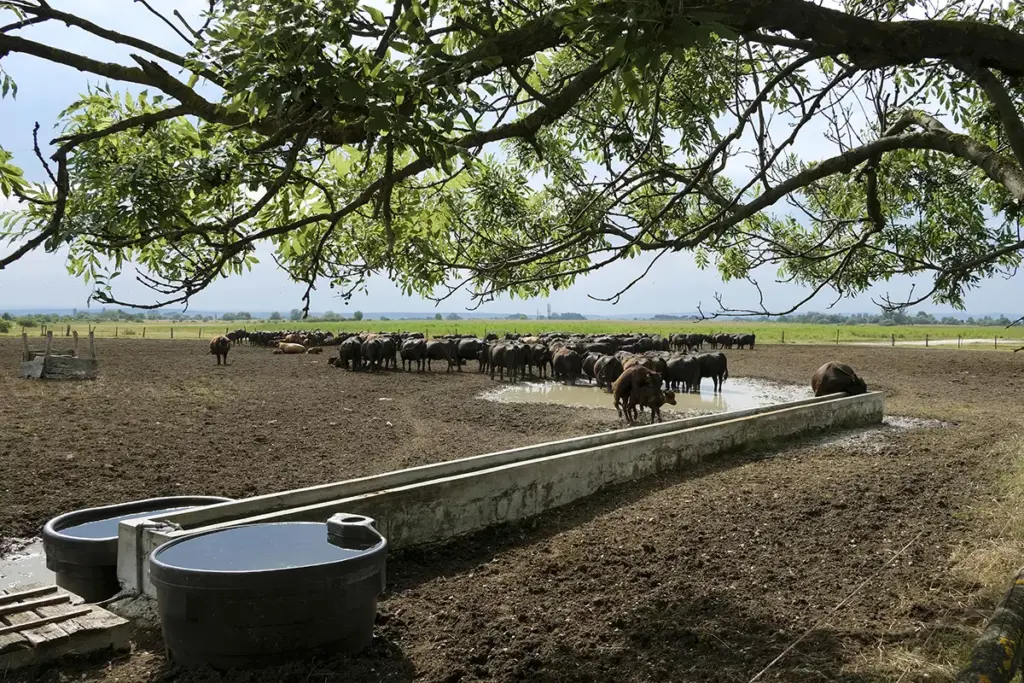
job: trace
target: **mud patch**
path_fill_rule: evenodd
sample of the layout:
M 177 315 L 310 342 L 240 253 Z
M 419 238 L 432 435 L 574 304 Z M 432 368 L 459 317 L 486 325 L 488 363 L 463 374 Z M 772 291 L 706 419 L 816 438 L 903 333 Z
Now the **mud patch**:
M 42 540 L 36 537 L 35 539 L 7 539 L 4 552 L 0 557 L 0 590 L 9 589 L 15 589 L 21 586 L 31 584 L 55 584 L 54 574 L 46 566 Z
M 884 416 L 881 426 L 873 426 L 848 429 L 836 434 L 826 434 L 808 439 L 811 445 L 846 447 L 874 454 L 881 452 L 891 436 L 906 431 L 933 428 L 949 428 L 957 426 L 956 424 L 939 420 L 897 416 Z
M 700 393 L 675 393 L 676 406 L 665 405 L 661 411 L 666 414 L 687 415 L 717 413 L 755 408 L 813 397 L 811 390 L 805 387 L 749 378 L 730 378 L 725 383 L 721 392 L 716 394 L 710 386 L 703 388 Z M 537 403 L 580 408 L 613 410 L 613 399 L 609 393 L 592 385 L 581 384 L 571 385 L 555 382 L 523 382 L 483 393 L 478 398 L 504 403 Z

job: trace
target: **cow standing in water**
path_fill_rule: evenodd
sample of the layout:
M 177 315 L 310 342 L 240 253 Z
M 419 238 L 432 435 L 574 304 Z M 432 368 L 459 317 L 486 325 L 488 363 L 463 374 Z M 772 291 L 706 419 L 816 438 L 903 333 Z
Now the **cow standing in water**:
M 227 366 L 227 355 L 231 348 L 232 342 L 227 336 L 221 335 L 212 339 L 210 343 L 210 351 L 209 353 L 217 356 L 217 366 L 221 365 L 221 358 L 223 355 L 223 364 Z

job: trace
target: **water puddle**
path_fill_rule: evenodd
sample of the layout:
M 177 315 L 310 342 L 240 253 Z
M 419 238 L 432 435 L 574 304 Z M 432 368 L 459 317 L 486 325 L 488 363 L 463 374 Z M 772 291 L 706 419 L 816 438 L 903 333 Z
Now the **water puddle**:
M 780 384 L 768 381 L 748 378 L 730 378 L 725 383 L 721 393 L 714 393 L 709 379 L 700 393 L 675 393 L 676 406 L 665 405 L 661 412 L 674 414 L 715 413 L 747 409 L 813 397 L 810 387 Z M 505 386 L 485 393 L 480 398 L 505 403 L 535 403 L 559 405 L 570 407 L 614 409 L 612 395 L 594 385 L 578 384 L 574 385 L 552 382 L 524 382 Z
M 841 446 L 871 454 L 880 453 L 889 443 L 891 437 L 903 431 L 932 428 L 955 428 L 956 424 L 939 420 L 889 415 L 885 415 L 881 424 L 844 430 L 834 433 L 827 433 L 809 439 L 808 443 L 819 446 Z
M 27 584 L 42 584 L 51 585 L 55 583 L 54 573 L 46 568 L 42 539 L 15 539 L 11 551 L 4 555 L 0 556 L 0 590 L 7 590 L 16 589 Z

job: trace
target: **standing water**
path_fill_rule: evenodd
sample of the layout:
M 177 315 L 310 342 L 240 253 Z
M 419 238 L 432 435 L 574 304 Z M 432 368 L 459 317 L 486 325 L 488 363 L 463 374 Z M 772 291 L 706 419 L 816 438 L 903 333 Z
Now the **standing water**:
M 149 511 L 137 511 L 99 520 L 87 522 L 77 525 L 59 529 L 61 535 L 84 539 L 97 539 L 116 538 L 118 534 L 119 522 L 127 520 L 162 516 L 171 513 L 190 509 L 187 505 Z
M 705 380 L 700 393 L 675 392 L 676 406 L 666 404 L 662 409 L 662 413 L 714 413 L 750 409 L 783 402 L 799 400 L 812 397 L 812 392 L 809 387 L 780 384 L 763 380 L 744 378 L 731 378 L 726 380 L 720 393 L 714 393 L 710 380 Z M 525 382 L 510 385 L 482 394 L 483 399 L 505 403 L 537 403 L 589 408 L 614 409 L 612 395 L 594 385 L 581 384 L 571 385 L 554 382 Z
M 16 541 L 16 545 L 12 551 L 4 555 L 0 555 L 0 590 L 16 590 L 25 585 L 38 584 L 51 585 L 55 583 L 54 573 L 46 567 L 45 555 L 41 539 L 33 539 L 22 542 Z

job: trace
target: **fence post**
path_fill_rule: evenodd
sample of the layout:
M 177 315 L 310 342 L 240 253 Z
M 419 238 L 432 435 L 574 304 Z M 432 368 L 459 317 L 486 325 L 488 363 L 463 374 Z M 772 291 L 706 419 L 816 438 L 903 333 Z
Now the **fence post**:
M 925 346 L 928 347 L 929 345 L 929 336 L 926 332 Z
M 781 343 L 784 344 L 785 344 L 785 331 L 783 328 L 782 332 Z
M 173 325 L 170 329 L 170 339 L 173 340 L 174 338 L 174 330 Z
M 201 339 L 202 339 L 202 328 L 200 325 L 199 329 L 198 338 Z
M 144 325 L 142 333 L 142 337 L 145 338 L 146 334 L 146 328 Z
M 74 344 L 74 354 L 76 358 L 79 357 L 79 353 L 78 348 L 79 344 L 79 340 L 77 331 L 75 331 L 73 336 Z
M 891 334 L 891 344 L 894 348 L 895 344 L 895 335 L 893 334 Z
M 994 347 L 997 351 L 998 345 L 998 336 L 994 337 Z
M 119 327 L 115 326 L 115 338 L 119 337 L 118 336 L 118 328 Z
M 25 361 L 29 361 L 33 360 L 33 357 L 29 347 L 28 336 L 24 331 L 22 331 L 23 351 L 23 358 Z
M 837 328 L 836 341 L 837 346 L 839 343 L 840 334 L 840 330 L 838 329 Z

